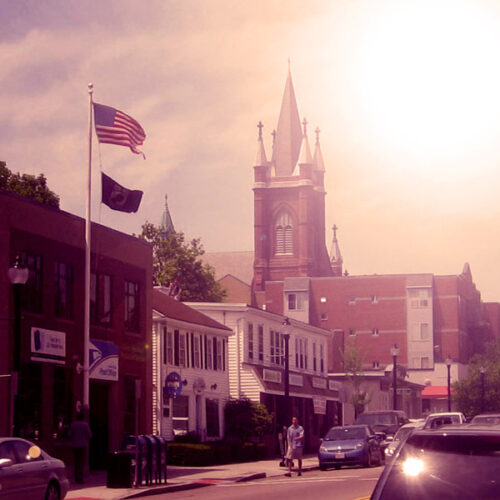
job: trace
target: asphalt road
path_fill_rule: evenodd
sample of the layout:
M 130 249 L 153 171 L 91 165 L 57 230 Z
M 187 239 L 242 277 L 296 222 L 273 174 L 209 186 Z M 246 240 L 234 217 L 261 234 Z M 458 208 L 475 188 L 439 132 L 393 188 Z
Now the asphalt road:
M 168 498 L 177 500 L 188 499 L 217 500 L 221 498 L 235 500 L 303 500 L 307 499 L 324 500 L 328 499 L 343 500 L 351 500 L 370 495 L 384 467 L 375 467 L 370 469 L 362 468 L 345 468 L 339 470 L 313 471 L 306 472 L 300 478 L 295 474 L 290 478 L 283 476 L 273 477 L 241 483 L 232 483 L 228 484 L 221 481 L 212 486 L 199 489 L 169 493 L 148 497 L 154 499 Z

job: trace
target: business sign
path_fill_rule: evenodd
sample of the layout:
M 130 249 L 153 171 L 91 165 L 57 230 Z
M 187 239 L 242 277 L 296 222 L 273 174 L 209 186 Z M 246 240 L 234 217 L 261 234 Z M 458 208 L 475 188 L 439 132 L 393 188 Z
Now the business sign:
M 312 385 L 314 388 L 325 389 L 327 388 L 327 380 L 323 378 L 312 377 Z
M 291 374 L 289 376 L 289 381 L 290 385 L 302 387 L 303 385 L 303 375 Z
M 65 332 L 54 331 L 40 328 L 32 327 L 31 330 L 31 360 L 36 361 L 59 364 L 65 365 L 66 352 Z
M 165 380 L 165 384 L 163 389 L 164 397 L 171 398 L 176 398 L 181 395 L 182 387 L 182 380 L 180 375 L 176 372 L 170 372 L 167 376 Z
M 99 340 L 90 340 L 89 347 L 89 378 L 91 379 L 111 381 L 118 381 L 119 377 L 119 349 L 117 345 L 110 342 Z
M 326 410 L 327 402 L 325 397 L 317 396 L 313 396 L 313 402 L 314 412 L 315 414 L 319 414 L 326 415 Z
M 281 383 L 281 372 L 264 368 L 263 371 L 263 380 L 266 381 L 277 383 Z

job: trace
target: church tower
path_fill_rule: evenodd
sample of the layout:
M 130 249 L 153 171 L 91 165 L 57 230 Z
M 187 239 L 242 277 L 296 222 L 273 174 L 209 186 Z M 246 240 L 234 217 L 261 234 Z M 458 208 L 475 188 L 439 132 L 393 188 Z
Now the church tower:
M 289 70 L 285 87 L 277 128 L 273 135 L 273 146 L 271 160 L 267 160 L 262 137 L 262 122 L 258 126 L 259 130 L 256 163 L 254 167 L 254 243 L 255 251 L 253 289 L 255 300 L 259 303 L 258 296 L 265 288 L 265 281 L 280 281 L 290 277 L 303 277 L 332 276 L 332 269 L 325 241 L 325 210 L 324 165 L 319 142 L 319 130 L 316 128 L 316 142 L 313 156 L 310 149 L 306 119 L 300 121 L 291 75 Z

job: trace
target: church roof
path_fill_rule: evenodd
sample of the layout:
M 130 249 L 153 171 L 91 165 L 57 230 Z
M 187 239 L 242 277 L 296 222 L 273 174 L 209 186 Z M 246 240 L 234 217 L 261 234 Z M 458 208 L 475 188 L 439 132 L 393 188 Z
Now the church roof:
M 302 141 L 302 131 L 291 74 L 289 70 L 285 87 L 274 143 L 272 160 L 276 176 L 291 176 L 298 160 Z

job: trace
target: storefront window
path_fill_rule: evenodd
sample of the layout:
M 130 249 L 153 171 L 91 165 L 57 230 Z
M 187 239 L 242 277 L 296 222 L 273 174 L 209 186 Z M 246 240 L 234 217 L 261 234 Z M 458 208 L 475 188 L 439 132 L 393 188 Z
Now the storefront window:
M 174 435 L 179 435 L 186 434 L 189 430 L 188 426 L 189 418 L 189 396 L 179 396 L 173 399 L 172 412 L 172 426 L 173 424 Z

